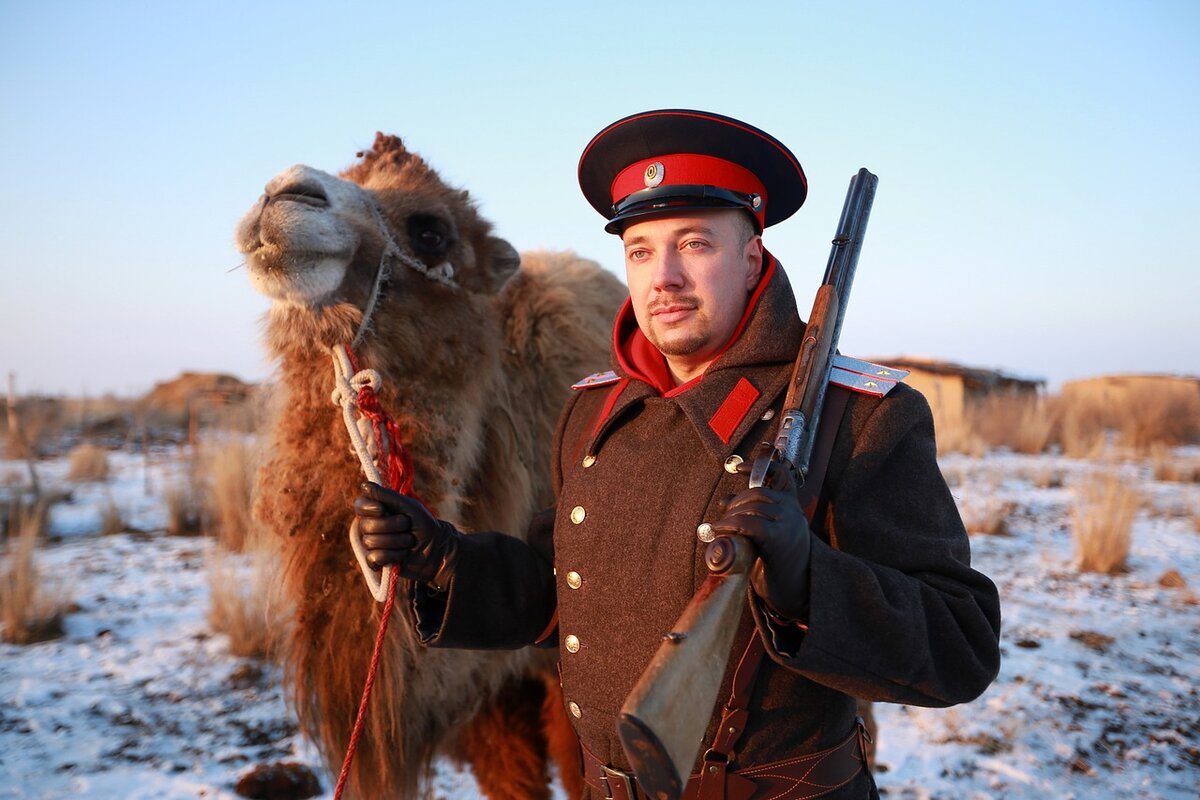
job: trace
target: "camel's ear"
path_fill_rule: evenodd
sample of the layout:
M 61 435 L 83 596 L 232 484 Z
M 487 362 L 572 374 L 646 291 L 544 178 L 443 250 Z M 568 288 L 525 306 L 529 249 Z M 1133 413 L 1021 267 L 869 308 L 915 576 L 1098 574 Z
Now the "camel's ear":
M 493 287 L 498 290 L 520 267 L 520 256 L 514 247 L 504 239 L 492 236 L 488 238 L 491 246 L 491 259 L 488 268 L 492 281 Z

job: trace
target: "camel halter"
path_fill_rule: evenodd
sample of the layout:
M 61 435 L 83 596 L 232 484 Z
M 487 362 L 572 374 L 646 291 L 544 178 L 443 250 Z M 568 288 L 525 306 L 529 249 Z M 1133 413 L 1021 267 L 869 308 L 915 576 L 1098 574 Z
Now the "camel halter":
M 335 387 L 331 396 L 333 404 L 341 407 L 344 423 L 363 472 L 368 480 L 408 495 L 412 495 L 412 475 L 411 460 L 401 441 L 394 423 L 378 403 L 378 395 L 382 382 L 380 374 L 374 369 L 357 370 L 353 352 L 362 343 L 369 329 L 383 289 L 390 277 L 392 259 L 429 279 L 453 289 L 460 288 L 454 281 L 454 267 L 449 261 L 432 268 L 401 250 L 392 236 L 378 203 L 370 204 L 378 232 L 385 242 L 370 296 L 359 325 L 350 345 L 338 344 L 330 348 L 333 362 Z M 386 602 L 393 569 L 386 566 L 379 575 L 368 564 L 357 521 L 350 526 L 349 540 L 361 573 L 373 598 L 378 602 Z M 376 464 L 376 458 L 389 465 L 388 482 L 384 481 Z
M 454 289 L 460 288 L 454 280 L 455 272 L 452 262 L 446 261 L 433 268 L 404 252 L 396 243 L 390 232 L 378 203 L 372 202 L 370 206 L 378 231 L 384 240 L 385 246 L 381 255 L 371 294 L 363 313 L 362 319 L 350 346 L 355 349 L 361 344 L 367 332 L 383 288 L 391 274 L 390 261 L 394 260 L 422 275 L 428 279 Z
M 378 204 L 370 205 L 379 231 L 385 243 L 371 294 L 358 329 L 349 345 L 339 344 L 331 347 L 335 385 L 331 397 L 333 403 L 342 409 L 343 420 L 362 471 L 368 480 L 419 500 L 413 493 L 413 474 L 411 458 L 403 445 L 397 425 L 382 407 L 377 396 L 383 380 L 376 370 L 357 368 L 353 352 L 365 338 L 384 285 L 390 276 L 390 261 L 394 259 L 429 279 L 455 289 L 453 266 L 448 261 L 432 269 L 399 249 L 386 224 Z M 384 605 L 358 710 L 334 793 L 334 800 L 340 800 L 349 776 L 349 772 L 362 730 L 395 600 L 399 574 L 393 567 L 385 567 L 378 577 L 368 563 L 356 519 L 349 529 L 350 543 L 361 572 L 374 599 Z M 387 482 L 383 480 L 377 461 L 387 466 Z

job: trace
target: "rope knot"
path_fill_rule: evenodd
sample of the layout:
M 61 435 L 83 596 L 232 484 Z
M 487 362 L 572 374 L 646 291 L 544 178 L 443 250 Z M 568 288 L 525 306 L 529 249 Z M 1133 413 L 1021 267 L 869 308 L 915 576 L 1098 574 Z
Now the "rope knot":
M 373 393 L 378 392 L 382 382 L 379 372 L 373 369 L 364 369 L 355 373 L 351 378 L 349 382 L 354 389 L 361 394 L 365 390 L 369 388 Z

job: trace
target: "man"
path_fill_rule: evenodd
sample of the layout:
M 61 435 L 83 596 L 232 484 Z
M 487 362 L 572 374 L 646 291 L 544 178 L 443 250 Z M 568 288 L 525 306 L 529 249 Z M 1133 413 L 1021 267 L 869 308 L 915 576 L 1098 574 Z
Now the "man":
M 994 584 L 970 567 L 969 540 L 936 462 L 931 414 L 920 394 L 900 384 L 882 398 L 831 386 L 823 423 L 831 434 L 819 458 L 825 477 L 797 492 L 787 469 L 775 469 L 768 487 L 746 489 L 747 460 L 758 442 L 771 438 L 804 328 L 784 272 L 762 245 L 761 230 L 794 214 L 807 194 L 803 170 L 788 148 L 755 127 L 708 112 L 651 111 L 618 121 L 596 135 L 580 159 L 583 193 L 623 241 L 630 298 L 614 323 L 614 371 L 580 383 L 560 418 L 552 459 L 557 505 L 535 521 L 528 545 L 497 532 L 463 536 L 409 499 L 370 485 L 355 507 L 373 565 L 395 565 L 413 582 L 410 607 L 423 642 L 440 647 L 510 647 L 559 643 L 563 693 L 584 750 L 585 776 L 594 798 L 638 796 L 615 731 L 616 712 L 707 573 L 702 561 L 706 541 L 719 532 L 747 536 L 760 557 L 724 684 L 687 795 L 698 799 L 766 797 L 875 797 L 855 719 L 855 698 L 933 706 L 963 703 L 981 694 L 998 672 L 999 603 Z

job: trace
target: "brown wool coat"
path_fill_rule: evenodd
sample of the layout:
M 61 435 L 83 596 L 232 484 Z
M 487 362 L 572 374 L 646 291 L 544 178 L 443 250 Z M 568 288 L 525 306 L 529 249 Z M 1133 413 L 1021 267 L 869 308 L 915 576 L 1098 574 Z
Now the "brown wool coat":
M 745 487 L 745 479 L 722 468 L 732 454 L 747 457 L 758 442 L 772 434 L 780 406 L 803 329 L 784 271 L 775 269 L 741 336 L 690 389 L 667 399 L 641 381 L 628 382 L 601 421 L 613 385 L 580 390 L 568 401 L 556 437 L 554 472 L 557 495 L 550 543 L 550 513 L 535 519 L 534 548 L 497 533 L 468 536 L 447 595 L 415 594 L 413 606 L 423 638 L 433 647 L 519 647 L 541 638 L 557 609 L 558 641 L 578 637 L 578 651 L 559 650 L 564 697 L 580 709 L 574 724 L 585 747 L 616 767 L 627 767 L 615 730 L 616 712 L 706 574 L 697 526 L 720 518 L 723 498 Z M 748 727 L 737 748 L 735 769 L 835 746 L 852 730 L 856 698 L 941 707 L 974 699 L 993 681 L 999 666 L 1000 605 L 994 583 L 970 567 L 969 541 L 937 463 L 931 414 L 922 395 L 901 384 L 883 399 L 853 393 L 842 416 L 829 465 L 811 558 L 809 631 L 775 630 L 753 602 L 748 604 L 733 652 L 739 655 L 756 627 L 764 633 L 768 654 L 757 676 Z M 742 378 L 760 392 L 726 443 L 709 422 Z M 860 778 L 830 797 L 866 797 L 866 777 Z M 726 675 L 722 696 L 727 699 L 735 656 Z M 566 582 L 569 571 L 582 578 L 576 589 Z M 711 741 L 720 715 L 714 715 L 705 741 Z

